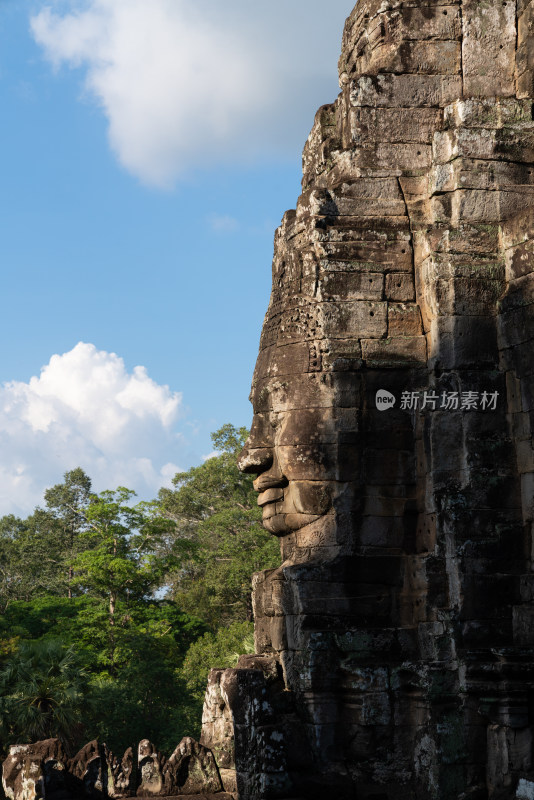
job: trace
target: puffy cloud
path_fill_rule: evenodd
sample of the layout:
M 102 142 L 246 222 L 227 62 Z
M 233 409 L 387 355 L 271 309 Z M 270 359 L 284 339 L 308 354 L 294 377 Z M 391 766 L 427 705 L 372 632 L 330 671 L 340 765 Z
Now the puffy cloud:
M 272 0 L 268 3 L 252 3 L 248 0 L 70 0 L 45 7 L 31 19 L 32 34 L 56 68 L 64 64 L 85 69 L 87 90 L 101 106 L 109 122 L 109 142 L 123 166 L 149 184 L 170 185 L 190 167 L 205 167 L 227 159 L 243 161 L 283 153 L 294 154 L 304 143 L 316 106 L 334 100 L 337 59 L 343 22 L 354 4 L 353 0 L 330 0 L 327 11 L 322 0 Z
M 38 377 L 32 377 L 28 383 L 13 381 L 0 386 L 0 514 L 11 513 L 28 514 L 41 499 L 44 488 L 61 481 L 64 471 L 80 465 L 92 477 L 95 490 L 125 485 L 148 497 L 153 495 L 161 485 L 168 484 L 178 468 L 173 462 L 180 444 L 180 437 L 173 427 L 179 415 L 182 395 L 152 381 L 143 366 L 136 366 L 129 374 L 122 359 L 115 354 L 97 350 L 93 344 L 80 343 L 63 355 L 53 355 Z

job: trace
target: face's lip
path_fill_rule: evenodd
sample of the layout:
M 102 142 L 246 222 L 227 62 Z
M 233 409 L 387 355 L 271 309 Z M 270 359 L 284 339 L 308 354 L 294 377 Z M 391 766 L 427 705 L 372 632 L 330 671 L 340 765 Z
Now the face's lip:
M 257 499 L 257 503 L 261 508 L 271 503 L 273 503 L 283 499 L 284 495 L 284 491 L 283 487 L 273 487 L 266 490 L 260 493 Z

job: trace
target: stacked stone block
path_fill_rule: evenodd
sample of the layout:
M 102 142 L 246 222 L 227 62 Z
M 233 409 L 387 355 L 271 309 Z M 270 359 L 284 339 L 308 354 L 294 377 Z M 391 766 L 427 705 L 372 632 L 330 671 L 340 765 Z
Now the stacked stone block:
M 250 690 L 260 705 L 248 741 L 236 737 L 235 760 L 242 798 L 322 797 L 335 786 L 336 798 L 388 800 L 505 800 L 531 786 L 534 679 L 532 559 L 533 490 L 532 399 L 534 146 L 532 49 L 534 3 L 508 0 L 359 0 L 345 26 L 339 70 L 341 93 L 335 102 L 319 109 L 303 154 L 303 190 L 294 211 L 287 212 L 275 237 L 272 291 L 252 387 L 253 427 L 240 464 L 254 474 L 267 529 L 281 538 L 282 566 L 254 577 L 257 652 L 276 659 L 289 706 L 278 714 L 281 782 L 260 785 L 249 777 L 272 770 L 253 732 L 269 724 L 261 715 L 260 690 Z M 230 696 L 222 705 L 230 728 L 241 712 Z M 288 744 L 297 729 L 307 745 L 294 756 Z M 396 399 L 387 411 L 376 405 L 382 391 Z

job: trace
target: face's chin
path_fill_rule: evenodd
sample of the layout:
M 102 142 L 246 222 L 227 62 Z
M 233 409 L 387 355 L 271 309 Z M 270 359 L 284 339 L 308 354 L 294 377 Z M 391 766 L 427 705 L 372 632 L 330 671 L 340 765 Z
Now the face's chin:
M 292 514 L 272 513 L 269 509 L 266 514 L 264 509 L 263 525 L 266 530 L 275 535 L 281 537 L 297 531 L 318 520 L 321 515 Z
M 286 515 L 282 514 L 277 514 L 270 509 L 264 509 L 262 523 L 264 528 L 269 532 L 277 536 L 284 536 L 292 532 L 288 527 L 286 521 Z

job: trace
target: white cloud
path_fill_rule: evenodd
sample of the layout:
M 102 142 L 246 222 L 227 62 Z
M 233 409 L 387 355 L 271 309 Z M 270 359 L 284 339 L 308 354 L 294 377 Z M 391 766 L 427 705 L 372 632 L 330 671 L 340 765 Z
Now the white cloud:
M 239 228 L 239 221 L 229 215 L 220 215 L 214 214 L 209 219 L 210 226 L 213 231 L 219 233 L 231 233 L 237 231 Z
M 168 484 L 179 467 L 172 461 L 180 447 L 180 437 L 174 428 L 181 407 L 181 394 L 154 382 L 143 367 L 137 367 L 129 374 L 122 359 L 115 354 L 97 350 L 93 344 L 80 343 L 63 355 L 53 355 L 38 377 L 32 377 L 28 383 L 13 381 L 0 386 L 0 513 L 29 513 L 42 499 L 43 489 L 62 480 L 63 471 L 80 466 L 93 478 L 95 491 L 125 485 L 146 497 L 154 496 L 160 486 Z
M 124 167 L 147 183 L 168 187 L 191 167 L 208 167 L 221 161 L 246 162 L 253 158 L 298 153 L 310 128 L 316 107 L 336 98 L 336 64 L 339 53 L 343 21 L 353 8 L 353 0 L 330 0 L 326 11 L 323 0 L 272 0 L 268 3 L 252 3 L 248 0 L 70 0 L 64 1 L 55 0 L 30 19 L 33 35 L 55 67 L 67 65 L 84 69 L 86 89 L 99 103 L 108 120 L 110 144 Z

